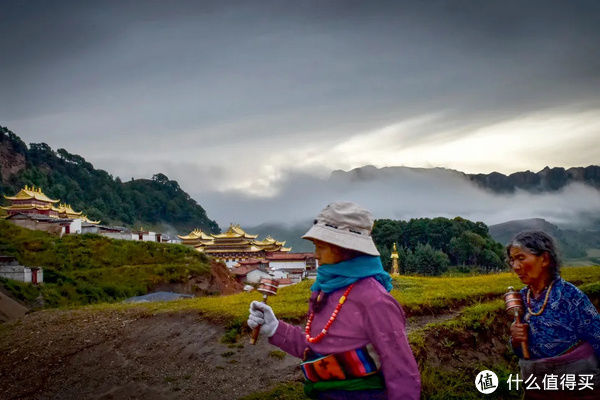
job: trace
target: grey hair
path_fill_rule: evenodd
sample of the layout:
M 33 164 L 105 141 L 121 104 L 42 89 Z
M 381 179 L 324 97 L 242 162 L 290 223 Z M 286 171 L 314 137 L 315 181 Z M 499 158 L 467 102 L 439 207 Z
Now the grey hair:
M 526 250 L 535 255 L 541 255 L 546 252 L 549 255 L 550 263 L 550 275 L 554 277 L 558 277 L 560 272 L 561 261 L 556 243 L 552 236 L 542 231 L 525 231 L 517 234 L 506 247 L 507 256 L 510 260 L 510 251 L 512 247 L 518 247 Z

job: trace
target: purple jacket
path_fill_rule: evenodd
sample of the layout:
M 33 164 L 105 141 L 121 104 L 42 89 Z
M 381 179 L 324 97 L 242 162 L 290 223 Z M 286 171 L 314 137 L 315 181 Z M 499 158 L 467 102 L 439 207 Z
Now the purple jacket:
M 304 329 L 289 324 L 280 320 L 275 334 L 268 341 L 295 357 L 302 358 L 306 347 L 310 347 L 315 353 L 330 354 L 356 349 L 371 343 L 378 353 L 389 399 L 420 399 L 420 374 L 411 349 L 408 343 L 405 330 L 405 316 L 401 307 L 376 279 L 369 277 L 357 282 L 351 292 L 325 337 L 318 343 L 310 344 L 306 341 Z M 341 288 L 329 294 L 321 311 L 315 314 L 311 329 L 311 336 L 315 337 L 323 328 L 327 322 L 346 288 Z

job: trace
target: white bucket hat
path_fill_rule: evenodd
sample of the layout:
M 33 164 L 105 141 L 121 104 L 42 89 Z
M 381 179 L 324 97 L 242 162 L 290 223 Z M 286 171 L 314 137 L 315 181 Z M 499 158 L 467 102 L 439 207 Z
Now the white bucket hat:
M 314 221 L 314 224 L 302 238 L 307 239 L 314 239 L 339 246 L 343 248 L 355 250 L 369 255 L 378 256 L 380 255 L 372 239 L 371 235 L 374 219 L 371 213 L 367 210 L 352 202 L 348 202 L 339 201 L 330 204 L 324 208 Z

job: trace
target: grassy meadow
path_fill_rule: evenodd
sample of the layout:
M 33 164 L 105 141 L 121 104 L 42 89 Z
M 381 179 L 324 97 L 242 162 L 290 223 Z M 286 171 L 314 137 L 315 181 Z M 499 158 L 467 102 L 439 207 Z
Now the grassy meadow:
M 0 219 L 0 254 L 15 257 L 22 265 L 33 266 L 44 266 L 44 285 L 36 286 L 0 278 L 0 285 L 18 299 L 34 307 L 74 306 L 93 303 L 114 301 L 146 293 L 160 283 L 172 283 L 187 282 L 190 277 L 210 275 L 210 265 L 207 257 L 188 247 L 182 245 L 116 240 L 93 234 L 75 235 L 68 235 L 61 238 L 44 232 L 25 229 Z
M 510 285 L 518 289 L 524 286 L 512 272 L 491 274 L 462 277 L 435 277 L 401 276 L 392 278 L 394 287 L 391 293 L 402 306 L 408 316 L 431 315 L 439 314 L 462 306 L 475 305 L 500 299 Z M 198 311 L 209 319 L 224 322 L 246 319 L 250 301 L 263 299 L 259 292 L 214 297 L 201 297 L 162 303 L 149 303 L 141 305 L 152 312 Z M 303 320 L 307 312 L 311 286 L 314 281 L 306 280 L 298 284 L 280 288 L 277 295 L 269 298 L 269 303 L 278 317 L 291 322 L 299 322 Z M 589 267 L 571 267 L 562 269 L 562 275 L 566 280 L 574 283 L 587 291 L 596 292 L 600 283 L 600 267 L 593 266 Z M 97 307 L 125 307 L 115 303 L 114 305 L 100 305 Z

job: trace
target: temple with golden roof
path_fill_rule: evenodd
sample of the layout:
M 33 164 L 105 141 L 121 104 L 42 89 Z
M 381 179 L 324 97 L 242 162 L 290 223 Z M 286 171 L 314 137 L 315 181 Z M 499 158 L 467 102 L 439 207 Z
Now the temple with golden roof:
M 9 217 L 18 214 L 33 215 L 39 215 L 59 219 L 80 219 L 85 222 L 92 224 L 99 224 L 101 221 L 93 221 L 89 219 L 81 212 L 74 211 L 70 205 L 60 203 L 60 200 L 50 198 L 44 194 L 41 188 L 32 187 L 26 186 L 13 196 L 3 196 L 12 203 L 10 206 L 0 207 L 6 211 Z
M 252 235 L 245 232 L 239 225 L 231 224 L 229 228 L 225 233 L 219 234 L 208 234 L 196 228 L 186 236 L 178 235 L 183 244 L 192 246 L 197 250 L 213 257 L 219 261 L 225 262 L 228 267 L 232 267 L 240 261 L 246 260 L 251 258 L 258 259 L 264 258 L 268 255 L 275 252 L 288 252 L 292 249 L 284 247 L 285 241 L 278 241 L 269 236 L 263 240 L 257 240 L 258 235 Z

